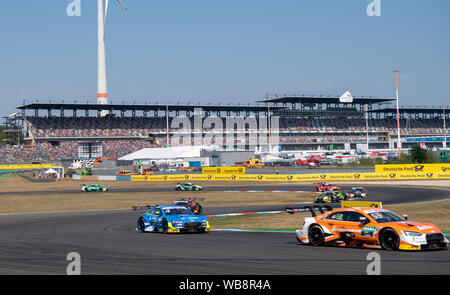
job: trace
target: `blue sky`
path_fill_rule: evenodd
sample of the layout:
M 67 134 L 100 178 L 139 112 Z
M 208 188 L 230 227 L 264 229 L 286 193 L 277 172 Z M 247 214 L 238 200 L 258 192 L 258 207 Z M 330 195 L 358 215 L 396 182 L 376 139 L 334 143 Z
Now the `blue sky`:
M 114 102 L 161 102 L 167 99 L 172 103 L 252 103 L 268 94 L 294 94 L 339 95 L 348 90 L 355 96 L 394 97 L 395 83 L 393 69 L 399 69 L 400 105 L 448 105 L 450 94 L 450 0 L 381 0 L 381 17 L 370 17 L 365 13 L 369 0 L 163 0 L 123 0 L 129 9 L 126 13 L 115 1 L 111 0 L 107 28 L 107 64 L 109 97 Z M 44 101 L 95 101 L 97 86 L 97 0 L 81 0 L 81 16 L 70 17 L 65 13 L 69 0 L 15 1 L 3 1 L 0 13 L 0 91 L 1 115 L 12 113 L 21 102 Z

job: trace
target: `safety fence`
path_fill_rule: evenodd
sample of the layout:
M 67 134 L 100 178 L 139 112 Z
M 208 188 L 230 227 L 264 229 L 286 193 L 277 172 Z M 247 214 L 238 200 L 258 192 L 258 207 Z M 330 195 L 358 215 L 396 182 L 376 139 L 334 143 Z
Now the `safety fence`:
M 174 182 L 191 181 L 244 181 L 267 182 L 309 182 L 332 181 L 355 181 L 378 180 L 403 180 L 450 179 L 450 171 L 448 172 L 427 172 L 405 173 L 400 172 L 384 173 L 328 173 L 306 174 L 245 174 L 241 175 L 227 174 L 187 174 L 165 175 L 131 175 L 131 181 L 152 181 L 159 182 L 170 181 Z
M 231 173 L 234 169 L 218 171 L 217 168 L 204 169 L 202 174 L 178 174 L 156 175 L 142 175 L 120 176 L 102 175 L 88 176 L 73 175 L 73 179 L 82 180 L 106 180 L 111 181 L 115 180 L 143 182 L 177 182 L 200 181 L 231 181 L 242 182 L 246 181 L 251 182 L 327 182 L 350 181 L 377 181 L 400 180 L 422 180 L 445 179 L 450 179 L 450 164 L 419 164 L 421 165 L 409 164 L 403 165 L 397 164 L 392 165 L 376 165 L 376 172 L 334 173 L 291 174 L 242 174 L 246 170 L 234 170 L 238 173 Z M 204 173 L 208 171 L 214 171 L 220 173 Z M 224 168 L 234 168 L 232 167 L 221 167 Z

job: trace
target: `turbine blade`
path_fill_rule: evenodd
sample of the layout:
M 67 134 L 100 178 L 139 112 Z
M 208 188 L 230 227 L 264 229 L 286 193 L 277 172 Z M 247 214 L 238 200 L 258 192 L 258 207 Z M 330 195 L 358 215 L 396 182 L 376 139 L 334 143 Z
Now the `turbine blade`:
M 106 29 L 107 11 L 108 13 L 109 0 L 106 0 L 105 5 L 104 23 L 103 41 L 105 41 Z
M 104 23 L 106 23 L 107 13 L 108 12 L 109 0 L 106 0 L 105 5 L 105 12 L 104 19 Z
M 123 3 L 121 0 L 117 0 L 117 1 L 127 12 L 128 9 Z

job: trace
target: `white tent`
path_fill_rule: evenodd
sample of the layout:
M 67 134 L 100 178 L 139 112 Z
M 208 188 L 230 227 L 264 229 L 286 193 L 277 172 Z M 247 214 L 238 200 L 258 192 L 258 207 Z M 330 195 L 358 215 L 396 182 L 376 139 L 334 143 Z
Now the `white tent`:
M 178 147 L 158 148 L 146 148 L 124 156 L 118 159 L 119 160 L 166 160 L 171 159 L 173 160 L 178 159 L 189 158 L 200 157 L 201 150 L 211 150 L 211 148 L 207 146 L 176 146 Z
M 53 169 L 50 169 L 44 172 L 46 174 L 58 174 L 58 172 L 57 171 Z
M 54 177 L 59 178 L 60 178 L 60 173 L 54 169 L 51 168 L 47 170 L 44 173 L 45 175 Z

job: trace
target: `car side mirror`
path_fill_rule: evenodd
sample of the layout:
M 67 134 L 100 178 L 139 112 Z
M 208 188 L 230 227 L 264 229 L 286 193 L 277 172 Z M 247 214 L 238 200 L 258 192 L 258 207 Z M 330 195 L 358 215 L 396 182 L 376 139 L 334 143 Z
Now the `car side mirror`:
M 408 220 L 408 215 L 406 214 L 404 214 L 403 217 L 405 220 Z
M 364 225 L 369 223 L 369 221 L 366 217 L 362 217 L 362 215 L 359 219 L 360 222 Z

